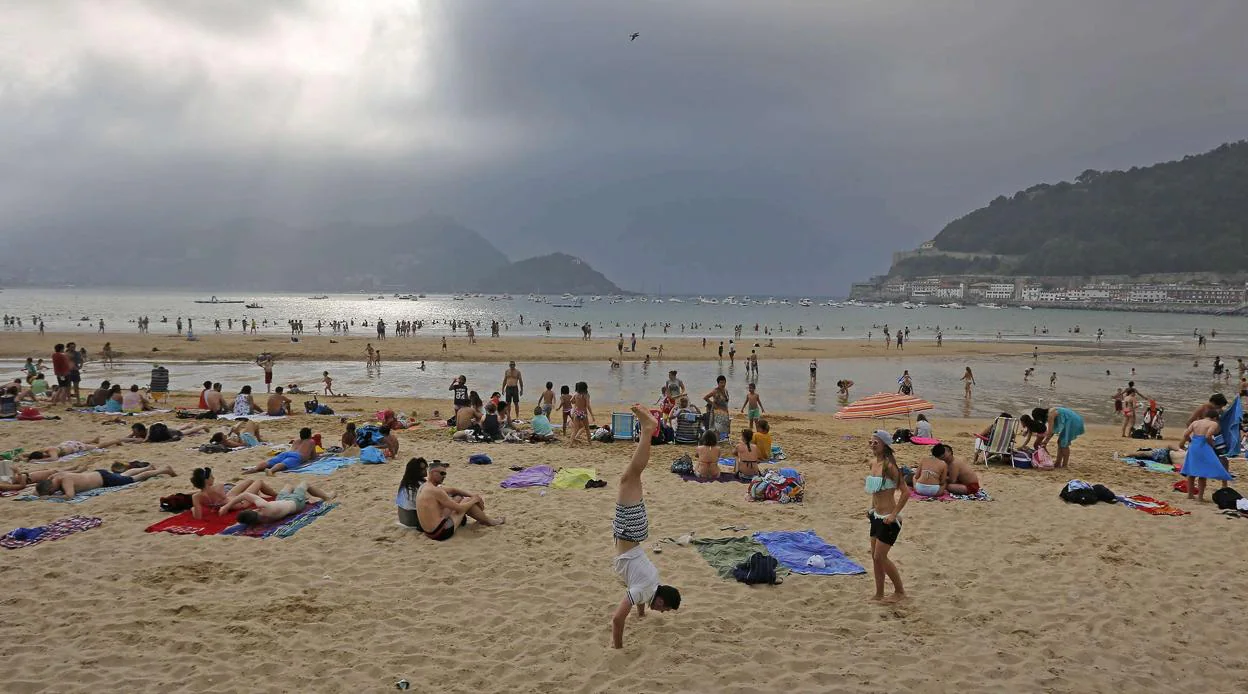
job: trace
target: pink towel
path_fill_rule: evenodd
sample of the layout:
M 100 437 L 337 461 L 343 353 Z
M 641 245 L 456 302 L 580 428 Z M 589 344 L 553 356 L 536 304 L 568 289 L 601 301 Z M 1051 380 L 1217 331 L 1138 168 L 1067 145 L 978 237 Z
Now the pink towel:
M 939 439 L 911 436 L 910 443 L 917 445 L 935 445 L 941 443 Z

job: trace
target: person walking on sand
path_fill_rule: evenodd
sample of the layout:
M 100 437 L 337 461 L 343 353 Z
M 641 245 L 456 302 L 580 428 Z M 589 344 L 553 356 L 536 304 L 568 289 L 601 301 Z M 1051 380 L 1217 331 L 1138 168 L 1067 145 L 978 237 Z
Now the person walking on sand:
M 611 618 L 613 648 L 623 649 L 625 624 L 631 611 L 635 606 L 639 618 L 644 617 L 647 605 L 655 612 L 678 610 L 682 596 L 677 588 L 659 583 L 659 571 L 648 557 L 642 544 L 648 539 L 649 525 L 643 494 L 642 476 L 650 460 L 651 438 L 659 427 L 649 410 L 636 403 L 631 408 L 640 426 L 640 435 L 632 457 L 620 480 L 613 520 L 614 570 L 626 586 L 626 595 L 617 606 Z
M 756 390 L 756 383 L 749 383 L 747 387 L 747 394 L 744 402 L 739 412 L 744 412 L 748 409 L 748 427 L 753 430 L 756 422 L 765 411 L 759 395 Z
M 910 491 L 898 465 L 892 449 L 892 436 L 883 430 L 876 430 L 868 441 L 871 453 L 869 473 L 865 482 L 865 490 L 871 497 L 871 507 L 868 512 L 875 593 L 872 600 L 883 602 L 895 602 L 905 599 L 904 588 L 897 567 L 888 556 L 898 537 L 902 527 L 900 514 L 910 496 Z M 893 583 L 894 594 L 886 598 L 884 592 L 886 576 Z
M 969 400 L 972 396 L 972 391 L 975 381 L 971 368 L 967 366 L 961 379 L 964 384 L 964 397 Z
M 336 396 L 333 390 L 332 383 L 333 385 L 333 380 L 330 376 L 328 371 L 323 371 L 323 391 L 325 395 L 332 396 Z

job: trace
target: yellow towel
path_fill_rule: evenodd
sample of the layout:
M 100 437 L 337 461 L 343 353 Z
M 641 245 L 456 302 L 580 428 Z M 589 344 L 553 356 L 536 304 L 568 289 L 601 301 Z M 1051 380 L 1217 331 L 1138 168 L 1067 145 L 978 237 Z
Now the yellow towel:
M 563 468 L 558 470 L 551 485 L 555 489 L 584 489 L 586 482 L 597 479 L 597 474 L 596 469 L 590 468 Z

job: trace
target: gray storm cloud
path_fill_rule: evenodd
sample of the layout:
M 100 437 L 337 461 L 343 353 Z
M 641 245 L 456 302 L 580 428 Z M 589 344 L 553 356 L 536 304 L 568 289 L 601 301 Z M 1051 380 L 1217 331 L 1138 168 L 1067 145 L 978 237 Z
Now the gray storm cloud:
M 1157 0 L 930 2 L 915 0 L 768 2 L 702 0 L 611 3 L 574 1 L 182 2 L 118 1 L 3 3 L 0 11 L 0 240 L 52 227 L 123 234 L 136 223 L 202 227 L 246 215 L 304 224 L 325 218 L 397 222 L 431 210 L 454 216 L 515 256 L 560 250 L 580 255 L 624 285 L 704 292 L 719 271 L 734 279 L 722 292 L 832 293 L 887 266 L 889 252 L 933 236 L 946 222 L 1004 193 L 1085 170 L 1145 165 L 1243 138 L 1248 116 L 1247 50 L 1239 34 L 1248 24 L 1248 4 L 1231 0 L 1191 3 Z M 630 238 L 685 254 L 662 267 L 646 262 L 649 252 L 616 252 Z

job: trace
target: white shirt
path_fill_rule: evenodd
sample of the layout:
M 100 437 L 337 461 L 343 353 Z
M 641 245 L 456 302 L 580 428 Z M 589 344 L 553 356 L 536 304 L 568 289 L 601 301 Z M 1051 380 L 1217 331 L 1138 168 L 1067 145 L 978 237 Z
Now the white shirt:
M 928 421 L 921 421 L 916 423 L 915 435 L 916 435 L 922 438 L 933 438 L 932 424 Z
M 407 491 L 407 487 L 401 485 L 396 496 L 396 506 L 405 510 L 416 511 L 417 509 L 414 497 L 410 497 Z
M 617 556 L 614 561 L 614 567 L 616 572 L 627 587 L 627 592 L 630 602 L 634 605 L 649 605 L 655 595 L 659 582 L 659 574 L 657 568 L 647 556 L 642 545 L 639 545 Z

